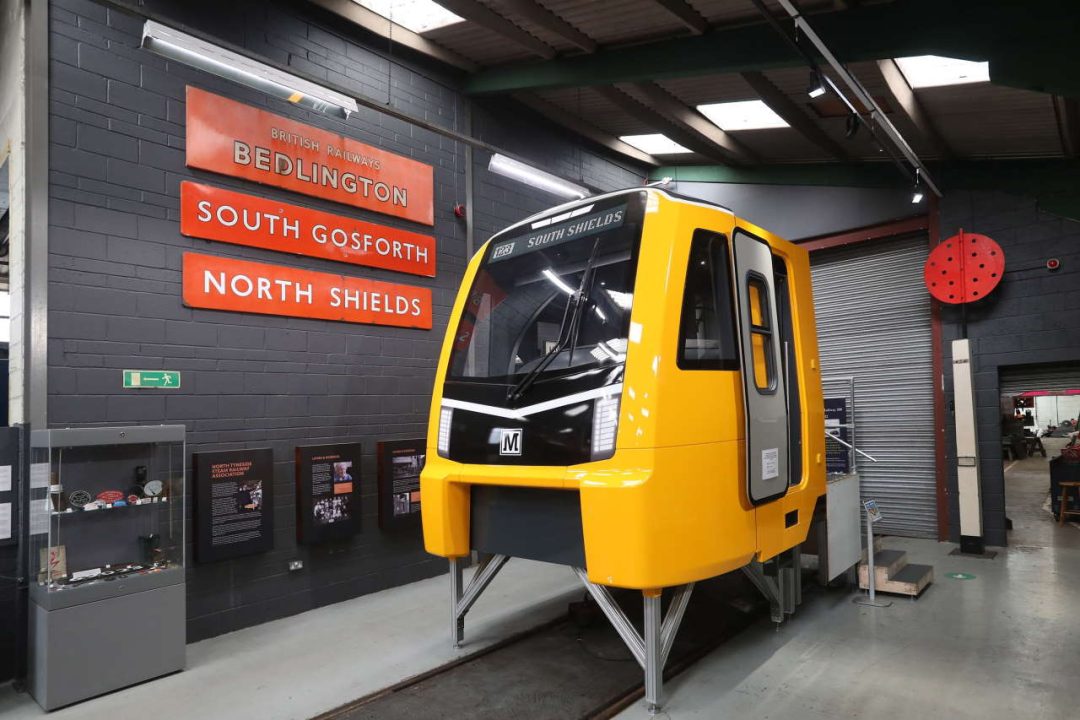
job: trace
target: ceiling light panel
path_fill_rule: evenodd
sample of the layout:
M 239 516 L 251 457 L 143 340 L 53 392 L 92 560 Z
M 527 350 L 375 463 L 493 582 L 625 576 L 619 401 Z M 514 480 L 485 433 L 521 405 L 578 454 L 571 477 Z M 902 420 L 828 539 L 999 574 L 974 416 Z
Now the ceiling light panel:
M 353 0 L 360 5 L 386 18 L 399 25 L 419 34 L 464 21 L 461 17 L 447 10 L 432 0 Z
M 728 131 L 748 130 L 790 127 L 787 123 L 761 100 L 740 101 L 708 104 L 697 106 L 698 111 L 723 130 Z
M 656 155 L 685 154 L 693 152 L 662 134 L 643 134 L 641 135 L 628 135 L 620 136 L 619 139 L 629 145 L 649 154 Z
M 895 61 L 911 87 L 916 89 L 983 82 L 989 82 L 989 63 L 964 60 L 931 55 L 910 57 L 896 58 Z

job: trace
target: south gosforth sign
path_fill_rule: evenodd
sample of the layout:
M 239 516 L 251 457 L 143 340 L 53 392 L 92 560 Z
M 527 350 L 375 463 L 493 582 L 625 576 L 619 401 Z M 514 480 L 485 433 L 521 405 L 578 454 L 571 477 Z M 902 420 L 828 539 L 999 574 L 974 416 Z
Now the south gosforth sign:
M 267 199 L 184 180 L 181 184 L 181 234 L 188 236 L 430 277 L 436 274 L 436 245 L 434 237 Z

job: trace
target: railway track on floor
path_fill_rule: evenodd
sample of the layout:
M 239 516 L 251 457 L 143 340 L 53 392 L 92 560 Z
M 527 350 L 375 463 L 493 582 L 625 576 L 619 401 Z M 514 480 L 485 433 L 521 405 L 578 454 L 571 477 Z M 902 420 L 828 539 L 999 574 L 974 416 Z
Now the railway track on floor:
M 456 720 L 578 718 L 582 720 L 610 719 L 643 697 L 641 670 L 603 614 L 587 599 L 570 604 L 567 614 L 321 714 L 312 720 L 419 720 L 429 718 L 452 718 Z M 666 680 L 679 675 L 754 622 L 768 618 L 768 606 L 740 572 L 698 584 L 664 674 Z M 626 608 L 639 607 L 639 594 L 630 592 L 615 595 Z

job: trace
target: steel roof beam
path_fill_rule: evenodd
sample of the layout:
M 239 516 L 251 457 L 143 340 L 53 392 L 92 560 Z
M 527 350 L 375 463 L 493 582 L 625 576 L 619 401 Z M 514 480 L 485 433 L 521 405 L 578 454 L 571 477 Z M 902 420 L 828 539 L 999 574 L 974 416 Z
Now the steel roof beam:
M 890 98 L 929 147 L 941 158 L 949 158 L 953 153 L 938 132 L 894 60 L 879 60 L 876 65 L 886 85 Z
M 1071 158 L 1077 158 L 1080 154 L 1080 102 L 1075 98 L 1067 98 L 1056 95 L 1053 100 L 1055 113 L 1064 156 Z
M 991 80 L 1018 87 L 1069 94 L 1080 94 L 1080 63 L 1074 50 L 1080 43 L 1080 24 L 1062 20 L 1059 3 L 1049 0 L 1027 0 L 1019 12 L 1015 0 L 980 0 L 976 12 L 966 3 L 944 3 L 939 0 L 899 0 L 811 14 L 816 29 L 844 63 L 927 54 L 991 61 Z M 694 37 L 683 36 L 598 51 L 591 55 L 499 67 L 480 71 L 467 82 L 466 88 L 469 93 L 496 93 L 517 90 L 610 84 L 793 67 L 802 64 L 801 58 L 790 50 L 765 23 L 719 28 Z M 1042 63 L 1033 63 L 1031 57 L 1035 52 Z
M 650 126 L 656 132 L 662 133 L 671 139 L 690 150 L 721 164 L 733 164 L 737 163 L 725 149 L 712 141 L 674 122 L 659 112 L 643 104 L 623 91 L 615 87 L 598 87 L 593 90 L 626 113 Z
M 476 0 L 434 0 L 442 7 L 513 42 L 537 56 L 550 60 L 557 56 L 556 50 L 496 12 Z
M 852 154 L 839 143 L 834 140 L 802 109 L 789 97 L 760 72 L 750 71 L 741 74 L 743 78 L 758 95 L 765 104 L 807 140 L 836 160 L 853 160 Z
M 694 109 L 688 106 L 659 86 L 651 83 L 640 83 L 629 86 L 647 100 L 650 107 L 661 114 L 684 131 L 698 136 L 717 148 L 731 161 L 740 164 L 753 163 L 759 161 L 754 155 L 728 133 L 724 131 Z
M 694 34 L 701 35 L 709 30 L 709 23 L 693 7 L 683 0 L 654 0 L 652 1 L 677 19 Z
M 598 47 L 597 43 L 587 35 L 549 10 L 533 0 L 502 0 L 502 6 L 509 9 L 533 23 L 586 53 L 594 53 Z
M 514 99 L 536 111 L 550 120 L 612 151 L 654 167 L 661 164 L 659 160 L 651 155 L 631 146 L 615 137 L 597 128 L 580 117 L 530 93 L 514 93 Z

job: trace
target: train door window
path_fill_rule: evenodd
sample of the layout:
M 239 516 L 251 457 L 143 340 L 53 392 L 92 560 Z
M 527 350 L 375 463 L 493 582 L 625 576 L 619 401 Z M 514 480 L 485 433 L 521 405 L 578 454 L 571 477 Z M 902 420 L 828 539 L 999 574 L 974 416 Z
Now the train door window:
M 704 230 L 697 230 L 692 239 L 688 262 L 680 325 L 677 366 L 685 370 L 737 370 L 739 365 L 730 277 L 730 264 L 727 240 L 724 235 Z
M 802 419 L 800 389 L 798 377 L 798 364 L 793 327 L 793 294 L 786 261 L 778 255 L 773 255 L 773 268 L 782 368 L 785 389 L 788 395 L 789 478 L 792 485 L 800 484 L 802 477 Z
M 747 284 L 751 325 L 750 330 L 754 385 L 761 393 L 771 393 L 776 391 L 776 372 L 773 347 L 774 335 L 770 320 L 771 316 L 768 305 L 768 288 L 764 279 L 751 273 L 747 278 Z

